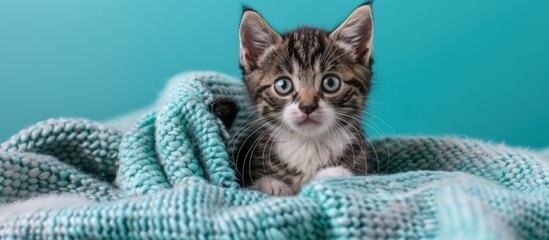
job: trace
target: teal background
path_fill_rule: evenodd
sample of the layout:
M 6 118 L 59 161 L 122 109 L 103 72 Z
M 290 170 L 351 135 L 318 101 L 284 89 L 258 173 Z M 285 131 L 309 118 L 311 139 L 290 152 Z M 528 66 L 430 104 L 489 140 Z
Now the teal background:
M 237 31 L 241 10 L 241 1 L 120 1 L 102 0 L 86 1 L 60 0 L 40 1 L 2 1 L 0 7 L 0 142 L 24 127 L 46 118 L 64 116 L 104 120 L 152 103 L 168 78 L 183 70 L 215 70 L 239 77 Z M 429 0 L 379 0 L 374 3 L 375 31 L 375 85 L 369 106 L 369 136 L 396 134 L 414 135 L 423 134 L 468 136 L 516 145 L 539 147 L 549 145 L 549 4 L 547 0 L 514 1 L 508 0 L 473 0 L 451 1 Z M 363 1 L 285 1 L 242 1 L 260 12 L 277 30 L 288 30 L 298 25 L 310 25 L 332 29 Z

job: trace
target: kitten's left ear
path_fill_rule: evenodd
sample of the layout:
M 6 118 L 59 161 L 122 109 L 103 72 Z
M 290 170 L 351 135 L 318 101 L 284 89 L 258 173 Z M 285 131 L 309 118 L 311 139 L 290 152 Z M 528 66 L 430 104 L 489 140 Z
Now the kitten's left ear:
M 356 57 L 357 60 L 361 60 L 365 63 L 370 63 L 373 56 L 373 31 L 374 25 L 371 8 L 371 4 L 366 4 L 355 9 L 345 21 L 330 34 L 330 38 L 341 44 L 344 49 L 351 50 Z
M 262 55 L 272 46 L 278 42 L 282 41 L 282 37 L 274 30 L 269 25 L 258 13 L 247 8 L 243 13 L 239 29 L 240 47 L 240 62 L 242 66 L 247 67 L 256 66 Z

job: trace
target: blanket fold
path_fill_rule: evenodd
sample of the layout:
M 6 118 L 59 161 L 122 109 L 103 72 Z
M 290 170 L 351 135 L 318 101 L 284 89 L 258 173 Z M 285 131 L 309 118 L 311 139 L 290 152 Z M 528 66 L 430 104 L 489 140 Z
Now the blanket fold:
M 63 238 L 139 239 L 204 238 L 274 239 L 291 238 L 309 239 L 338 238 L 486 239 L 549 238 L 549 169 L 547 152 L 537 152 L 474 140 L 445 137 L 389 137 L 370 140 L 368 163 L 371 175 L 325 179 L 310 182 L 294 197 L 272 197 L 259 192 L 239 188 L 229 156 L 249 134 L 246 124 L 253 121 L 244 86 L 240 80 L 215 72 L 192 72 L 176 76 L 168 84 L 156 103 L 145 111 L 105 123 L 81 119 L 51 119 L 26 128 L 0 145 L 0 206 L 41 194 L 70 193 L 92 200 L 93 204 L 78 207 L 62 206 L 18 214 L 0 215 L 0 239 Z M 212 113 L 211 106 L 218 97 L 234 98 L 241 110 L 231 128 L 227 129 Z

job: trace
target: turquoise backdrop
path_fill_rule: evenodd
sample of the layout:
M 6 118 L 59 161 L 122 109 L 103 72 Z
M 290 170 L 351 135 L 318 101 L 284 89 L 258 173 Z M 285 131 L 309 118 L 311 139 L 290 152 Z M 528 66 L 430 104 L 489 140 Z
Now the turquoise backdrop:
M 332 29 L 363 1 L 221 1 L 117 1 L 105 0 L 83 1 L 64 0 L 36 1 L 7 1 L 0 1 L 0 142 L 24 127 L 46 118 L 64 116 L 104 120 L 146 105 L 154 101 L 167 79 L 178 72 L 190 70 L 215 70 L 238 76 L 238 25 L 242 2 L 256 9 L 278 30 L 288 30 L 298 25 L 310 25 Z M 473 0 L 450 1 L 430 0 L 379 0 L 374 3 L 375 31 L 375 87 L 369 104 L 368 131 L 370 136 L 400 134 L 413 135 L 422 134 L 467 136 L 537 148 L 549 144 L 549 1 Z

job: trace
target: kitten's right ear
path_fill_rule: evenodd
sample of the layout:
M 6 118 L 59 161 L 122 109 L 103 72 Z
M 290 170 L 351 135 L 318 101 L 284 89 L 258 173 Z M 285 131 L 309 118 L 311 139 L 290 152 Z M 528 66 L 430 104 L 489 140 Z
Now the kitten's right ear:
M 373 54 L 373 34 L 374 24 L 372 14 L 371 1 L 370 1 L 360 6 L 352 12 L 348 18 L 330 34 L 330 37 L 341 44 L 346 49 L 351 50 L 350 52 L 354 55 L 356 59 L 366 63 L 371 63 Z
M 245 9 L 243 13 L 239 29 L 240 47 L 240 62 L 243 67 L 253 67 L 257 66 L 259 58 L 264 54 L 266 50 L 276 43 L 282 41 L 282 37 L 268 25 L 268 23 L 256 12 L 250 9 Z

